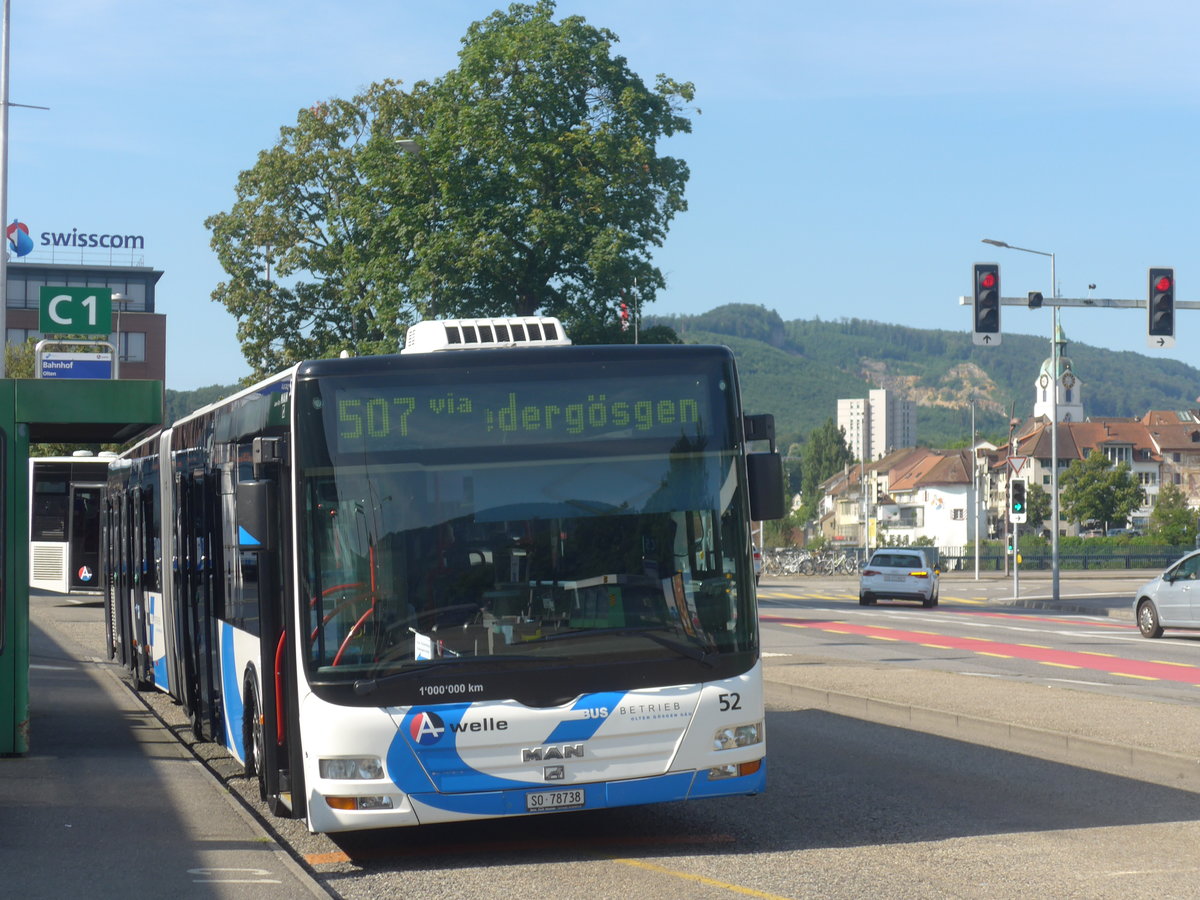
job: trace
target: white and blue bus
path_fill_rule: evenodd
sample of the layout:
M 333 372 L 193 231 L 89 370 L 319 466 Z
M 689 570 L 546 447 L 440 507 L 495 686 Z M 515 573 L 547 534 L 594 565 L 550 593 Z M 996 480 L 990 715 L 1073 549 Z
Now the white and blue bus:
M 29 568 L 31 588 L 63 594 L 100 594 L 100 555 L 101 497 L 113 453 L 92 454 L 80 450 L 76 455 L 65 457 L 34 457 L 29 459 Z
M 733 355 L 725 348 L 693 346 L 571 346 L 556 319 L 528 318 L 420 323 L 396 356 L 312 360 L 188 416 L 127 452 L 110 469 L 105 515 L 105 585 L 110 647 L 139 684 L 169 691 L 189 713 L 197 736 L 223 743 L 253 777 L 274 814 L 304 818 L 312 831 L 329 832 L 758 793 L 765 786 L 764 699 L 749 522 L 782 515 L 782 483 L 770 416 L 743 416 Z

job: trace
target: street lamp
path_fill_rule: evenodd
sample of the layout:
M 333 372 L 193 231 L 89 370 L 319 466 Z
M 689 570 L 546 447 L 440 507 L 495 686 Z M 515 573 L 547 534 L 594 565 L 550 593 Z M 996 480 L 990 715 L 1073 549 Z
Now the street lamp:
M 127 297 L 120 292 L 114 291 L 111 298 L 112 303 L 116 305 L 115 340 L 114 379 L 120 379 L 120 364 L 122 356 L 121 343 L 121 315 L 122 307 L 132 302 L 132 298 Z
M 1059 502 L 1058 479 L 1058 402 L 1059 367 L 1057 339 L 1058 335 L 1058 305 L 1052 302 L 1051 360 L 1054 383 L 1051 399 L 1051 504 L 1052 596 L 1054 601 L 1059 601 Z M 1057 287 L 1055 265 L 1055 253 L 1013 246 L 1005 242 L 983 238 L 981 242 L 998 247 L 1050 257 L 1051 277 L 1051 299 L 1057 299 Z

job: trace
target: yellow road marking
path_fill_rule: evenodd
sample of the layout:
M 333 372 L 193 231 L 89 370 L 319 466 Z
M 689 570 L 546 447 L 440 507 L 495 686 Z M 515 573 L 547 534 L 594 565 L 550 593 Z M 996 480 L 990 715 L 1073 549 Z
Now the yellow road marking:
M 712 887 L 723 889 L 740 895 L 761 898 L 765 900 L 788 900 L 785 897 L 705 877 L 676 870 L 639 860 L 619 858 L 612 860 L 632 867 L 640 868 Z
M 980 651 L 973 651 L 977 654 L 987 656 L 1006 659 L 1010 659 L 1014 658 L 1010 655 L 992 652 Z
M 1132 674 L 1128 673 L 1114 672 L 1109 674 L 1130 678 L 1149 681 L 1156 681 L 1160 679 L 1154 677 Z
M 1194 668 L 1194 664 L 1156 660 L 1151 660 L 1152 663 L 1160 665 L 1164 665 L 1188 668 Z
M 1037 661 L 1042 664 L 1050 666 L 1068 669 L 1079 669 L 1083 667 L 1068 664 L 1045 661 Z

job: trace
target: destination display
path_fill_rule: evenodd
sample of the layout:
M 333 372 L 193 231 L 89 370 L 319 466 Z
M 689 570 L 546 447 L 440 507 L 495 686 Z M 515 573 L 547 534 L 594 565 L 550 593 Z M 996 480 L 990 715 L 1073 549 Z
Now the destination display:
M 338 454 L 481 446 L 539 444 L 618 439 L 698 439 L 714 429 L 710 379 L 691 373 L 674 376 L 658 374 L 651 378 L 626 377 L 522 382 L 413 386 L 328 378 L 312 396 L 313 409 L 322 415 L 328 445 Z

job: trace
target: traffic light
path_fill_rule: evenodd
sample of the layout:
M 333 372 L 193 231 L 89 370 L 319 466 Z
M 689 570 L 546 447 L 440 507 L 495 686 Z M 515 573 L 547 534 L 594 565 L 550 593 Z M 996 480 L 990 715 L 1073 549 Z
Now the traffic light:
M 1151 346 L 1173 346 L 1174 331 L 1175 283 L 1173 268 L 1150 268 L 1148 282 L 1148 334 Z
M 987 345 L 998 344 L 1000 340 L 1000 311 L 1001 301 L 999 265 L 994 263 L 982 264 L 978 263 L 973 265 L 974 302 L 973 343 Z
M 1010 483 L 1010 521 L 1015 524 L 1025 523 L 1027 519 L 1026 480 L 1013 478 Z

